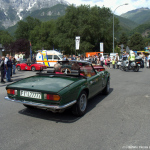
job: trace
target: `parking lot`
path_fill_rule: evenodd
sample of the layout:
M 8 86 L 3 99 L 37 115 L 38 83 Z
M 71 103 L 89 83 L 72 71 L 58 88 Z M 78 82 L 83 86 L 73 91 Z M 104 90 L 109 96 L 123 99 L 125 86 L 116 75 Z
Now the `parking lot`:
M 118 69 L 108 69 L 111 75 L 110 86 L 110 94 L 106 96 L 100 94 L 88 101 L 87 113 L 82 117 L 74 117 L 69 110 L 68 110 L 63 113 L 56 113 L 48 112 L 44 110 L 36 109 L 29 110 L 22 105 L 4 100 L 6 93 L 5 87 L 9 83 L 1 84 L 0 85 L 0 150 L 71 150 L 110 150 L 133 149 L 150 149 L 150 91 L 149 84 L 150 76 L 149 78 L 150 70 L 145 68 L 137 72 L 125 72 Z M 15 81 L 35 74 L 37 72 L 27 71 L 16 71 L 16 73 L 11 80 Z

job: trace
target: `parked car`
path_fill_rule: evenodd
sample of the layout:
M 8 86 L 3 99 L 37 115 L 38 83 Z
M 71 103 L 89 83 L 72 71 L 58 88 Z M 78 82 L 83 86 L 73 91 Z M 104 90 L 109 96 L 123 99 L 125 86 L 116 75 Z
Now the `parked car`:
M 42 72 L 43 69 L 47 69 L 47 66 L 43 64 L 39 64 L 35 63 L 34 64 L 30 63 L 22 62 L 24 63 L 20 63 L 16 65 L 16 67 L 18 71 L 25 70 L 33 70 L 31 71 L 41 70 Z
M 100 71 L 95 70 L 91 63 L 84 61 L 60 61 L 58 63 L 59 69 L 57 66 L 57 72 L 55 66 L 55 70 L 50 70 L 45 73 L 41 71 L 34 76 L 26 78 L 6 86 L 7 93 L 6 100 L 23 104 L 25 106 L 28 108 L 39 108 L 49 110 L 53 112 L 62 112 L 66 109 L 71 108 L 73 114 L 80 116 L 84 115 L 86 112 L 88 102 L 87 100 L 91 98 L 100 92 L 104 94 L 109 94 L 110 82 L 110 73 L 104 70 Z

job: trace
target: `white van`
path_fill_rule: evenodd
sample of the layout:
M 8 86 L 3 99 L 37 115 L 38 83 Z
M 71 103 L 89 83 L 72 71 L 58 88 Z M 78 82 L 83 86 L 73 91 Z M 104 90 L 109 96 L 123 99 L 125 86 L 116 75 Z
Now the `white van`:
M 61 53 L 54 50 L 38 50 L 38 52 L 36 58 L 37 63 L 41 63 L 47 66 L 48 67 L 54 67 L 54 66 L 58 60 L 63 60 L 63 55 Z

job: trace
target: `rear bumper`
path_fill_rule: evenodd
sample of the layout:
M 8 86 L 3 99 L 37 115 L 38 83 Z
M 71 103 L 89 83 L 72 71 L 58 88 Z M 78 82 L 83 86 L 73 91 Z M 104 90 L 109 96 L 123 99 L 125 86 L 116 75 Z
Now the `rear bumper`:
M 74 100 L 64 105 L 59 106 L 55 105 L 49 105 L 38 103 L 31 102 L 23 100 L 23 101 L 18 100 L 14 99 L 10 99 L 9 97 L 5 97 L 5 101 L 6 100 L 13 102 L 19 103 L 27 105 L 36 107 L 41 108 L 49 109 L 56 110 L 60 110 L 65 109 L 71 106 L 77 102 L 77 100 Z

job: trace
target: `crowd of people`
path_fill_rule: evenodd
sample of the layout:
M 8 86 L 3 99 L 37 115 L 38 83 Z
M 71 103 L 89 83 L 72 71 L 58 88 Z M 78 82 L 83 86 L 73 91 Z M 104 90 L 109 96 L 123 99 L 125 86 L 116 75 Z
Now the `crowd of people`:
M 18 56 L 16 59 L 14 56 L 10 56 L 8 53 L 5 58 L 4 56 L 1 57 L 0 55 L 0 62 L 1 78 L 1 83 L 5 83 L 4 79 L 6 78 L 7 83 L 8 82 L 12 82 L 12 78 L 11 80 L 13 74 L 16 74 L 15 69 L 16 71 L 16 64 L 17 64 L 21 62 L 22 62 L 23 59 Z M 31 64 L 31 63 L 35 64 L 33 63 L 36 63 L 36 57 L 33 56 L 32 58 L 32 62 L 31 59 L 29 58 L 27 59 L 27 63 Z
M 12 82 L 11 77 L 12 79 L 12 74 L 15 74 L 16 65 L 16 61 L 15 57 L 13 57 L 8 54 L 7 53 L 6 57 L 2 56 L 2 58 L 0 55 L 0 62 L 1 76 L 1 83 L 5 83 L 4 79 L 6 75 L 6 81 L 8 82 Z
M 104 57 L 101 53 L 100 55 L 96 56 L 98 55 L 94 55 L 87 57 L 80 55 L 82 56 L 78 56 L 72 55 L 71 57 L 71 54 L 68 58 L 66 55 L 64 55 L 63 60 L 78 60 L 76 61 L 83 60 L 88 61 L 92 63 L 94 65 L 99 65 L 107 67 L 105 68 L 110 68 L 111 61 L 112 61 L 109 55 L 108 54 L 106 58 L 104 58 Z M 116 59 L 114 60 L 119 61 L 119 56 L 116 56 Z
M 124 60 L 128 59 L 130 61 L 134 61 L 136 56 L 137 56 L 134 52 L 131 54 L 125 52 L 119 57 L 117 53 L 115 57 L 114 55 L 112 58 L 108 55 L 104 57 L 104 56 L 100 54 L 101 55 L 93 55 L 88 57 L 88 58 L 82 55 L 80 56 L 70 55 L 68 58 L 67 55 L 65 55 L 63 56 L 63 60 L 85 60 L 90 62 L 94 65 L 98 64 L 99 65 L 104 66 L 106 69 L 115 68 L 113 69 L 117 68 L 118 70 L 119 66 L 117 65 L 119 60 Z M 7 53 L 6 57 L 2 56 L 2 58 L 0 55 L 0 60 L 1 78 L 1 83 L 5 83 L 4 79 L 6 76 L 6 81 L 8 82 L 12 82 L 11 78 L 13 73 L 15 75 L 16 63 L 20 62 L 20 58 L 18 56 L 17 60 L 13 57 L 8 54 Z M 142 51 L 140 55 L 139 53 L 139 57 L 143 58 L 142 59 L 141 66 L 141 68 L 144 68 L 146 66 L 148 68 L 150 68 L 150 54 L 148 55 L 144 55 L 144 54 Z M 36 58 L 33 57 L 34 64 L 36 62 Z
M 81 60 L 85 60 L 90 62 L 94 64 L 99 64 L 103 66 L 104 64 L 104 57 L 102 55 L 96 56 L 98 55 L 89 56 L 88 58 L 82 55 L 80 56 L 71 55 L 68 57 L 65 55 L 64 54 L 63 60 L 77 60 L 77 61 Z
M 141 68 L 144 68 L 146 66 L 148 68 L 150 68 L 150 54 L 148 55 L 144 55 L 144 53 L 142 52 L 138 55 L 133 52 L 134 53 L 130 54 L 126 52 L 122 53 L 120 57 L 117 53 L 116 56 L 111 57 L 108 55 L 105 57 L 102 55 L 101 54 L 97 56 L 98 55 L 93 55 L 88 57 L 88 58 L 84 56 L 80 55 L 82 56 L 74 56 L 76 55 L 71 56 L 71 54 L 68 58 L 66 55 L 64 55 L 63 60 L 85 60 L 91 62 L 93 64 L 97 64 L 103 66 L 107 69 L 114 68 L 115 70 L 115 68 L 119 69 L 119 66 L 117 65 L 120 60 L 126 60 L 126 59 L 130 61 L 134 61 L 137 56 L 141 57 L 142 59 L 141 64 Z

